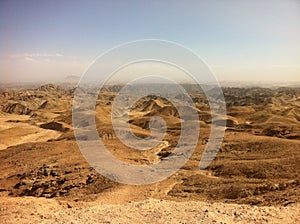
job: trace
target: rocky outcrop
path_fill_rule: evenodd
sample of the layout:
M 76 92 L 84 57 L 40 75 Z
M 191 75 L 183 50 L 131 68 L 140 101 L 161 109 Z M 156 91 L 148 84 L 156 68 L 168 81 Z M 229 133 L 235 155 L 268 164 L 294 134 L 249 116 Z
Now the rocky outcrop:
M 8 113 L 12 113 L 22 115 L 29 115 L 32 111 L 32 110 L 21 103 L 17 102 L 10 102 L 6 103 L 6 104 L 2 106 L 2 111 Z
M 27 115 L 31 114 L 32 111 L 39 109 L 41 109 L 47 105 L 45 104 L 49 101 L 38 98 L 37 99 L 33 98 L 32 100 L 22 101 L 24 100 L 10 100 L 3 104 L 1 108 L 2 111 L 7 113 L 11 113 L 22 115 Z
M 15 184 L 10 194 L 14 196 L 27 196 L 44 197 L 49 198 L 67 195 L 79 189 L 85 189 L 90 193 L 97 193 L 101 192 L 105 189 L 112 187 L 115 184 L 111 181 L 95 172 L 93 169 L 89 169 L 85 167 L 79 167 L 71 168 L 67 170 L 62 170 L 61 166 L 55 165 L 48 165 L 44 164 L 37 169 L 32 171 L 29 173 L 25 173 L 18 177 L 19 181 Z M 80 176 L 78 176 L 78 171 L 82 172 Z
M 69 130 L 69 128 L 64 127 L 64 125 L 60 123 L 56 122 L 49 122 L 47 123 L 41 124 L 40 127 L 46 129 L 54 130 L 62 132 L 65 132 Z
M 40 86 L 38 89 L 38 90 L 48 92 L 64 93 L 65 91 L 64 89 L 57 85 L 51 84 L 47 84 Z

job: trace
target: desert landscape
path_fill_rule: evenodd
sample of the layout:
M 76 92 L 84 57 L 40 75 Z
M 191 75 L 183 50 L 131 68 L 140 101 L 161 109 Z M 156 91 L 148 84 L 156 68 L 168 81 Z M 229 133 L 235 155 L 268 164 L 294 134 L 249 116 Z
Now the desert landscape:
M 153 1 L 139 0 L 118 1 L 88 0 L 37 1 L 33 0 L 1 0 L 0 5 L 0 224 L 44 224 L 147 223 L 260 224 L 300 224 L 300 0 L 258 0 L 248 1 L 226 0 Z
M 227 110 L 225 138 L 216 157 L 206 170 L 199 170 L 199 163 L 208 141 L 211 128 L 211 114 L 208 102 L 200 88 L 192 84 L 182 85 L 193 100 L 199 117 L 200 132 L 196 149 L 187 163 L 174 174 L 163 181 L 146 185 L 129 185 L 118 183 L 100 174 L 90 166 L 81 153 L 76 142 L 72 120 L 72 101 L 76 87 L 62 82 L 61 84 L 27 85 L 1 85 L 0 94 L 1 109 L 0 116 L 0 217 L 1 223 L 298 223 L 300 219 L 300 153 L 300 86 L 284 87 L 223 87 Z M 167 158 L 171 154 L 179 139 L 181 119 L 175 107 L 165 98 L 150 95 L 142 98 L 133 105 L 129 114 L 129 122 L 132 132 L 137 136 L 145 138 L 149 135 L 149 122 L 153 116 L 159 116 L 165 120 L 167 128 L 163 141 L 155 148 L 143 151 L 133 149 L 124 145 L 116 136 L 112 124 L 111 117 L 112 103 L 123 85 L 106 85 L 101 89 L 96 102 L 95 117 L 98 134 L 111 154 L 125 162 L 142 166 L 156 163 Z

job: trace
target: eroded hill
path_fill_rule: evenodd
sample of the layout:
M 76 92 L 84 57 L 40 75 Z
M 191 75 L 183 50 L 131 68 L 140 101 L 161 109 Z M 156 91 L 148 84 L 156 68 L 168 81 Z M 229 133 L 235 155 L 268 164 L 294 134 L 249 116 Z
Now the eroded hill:
M 75 90 L 66 90 L 58 86 L 50 84 L 33 89 L 21 90 L 0 90 L 1 109 L 0 116 L 0 162 L 0 189 L 2 194 L 15 197 L 28 196 L 54 198 L 72 203 L 87 201 L 100 201 L 106 203 L 122 203 L 145 200 L 150 198 L 183 201 L 195 200 L 256 205 L 278 205 L 285 206 L 299 203 L 300 195 L 300 153 L 300 88 L 280 88 L 276 89 L 258 88 L 223 88 L 227 106 L 227 127 L 223 143 L 217 156 L 207 169 L 203 171 L 199 170 L 199 162 L 209 138 L 211 123 L 210 109 L 204 94 L 193 87 L 186 87 L 195 104 L 199 116 L 200 134 L 195 152 L 186 164 L 172 176 L 160 182 L 144 186 L 130 186 L 117 183 L 103 176 L 90 167 L 80 152 L 73 133 L 72 118 L 72 95 Z M 135 150 L 122 144 L 112 127 L 111 116 L 112 103 L 121 86 L 108 86 L 101 91 L 96 102 L 96 124 L 99 135 L 110 152 L 120 160 L 137 165 L 152 164 L 164 159 L 171 154 L 179 139 L 182 120 L 173 104 L 164 98 L 155 96 L 144 97 L 134 104 L 127 115 L 131 129 L 135 135 L 144 138 L 149 136 L 149 122 L 153 116 L 160 116 L 166 121 L 167 131 L 162 143 L 155 148 L 145 151 Z M 83 118 L 81 122 L 86 122 Z

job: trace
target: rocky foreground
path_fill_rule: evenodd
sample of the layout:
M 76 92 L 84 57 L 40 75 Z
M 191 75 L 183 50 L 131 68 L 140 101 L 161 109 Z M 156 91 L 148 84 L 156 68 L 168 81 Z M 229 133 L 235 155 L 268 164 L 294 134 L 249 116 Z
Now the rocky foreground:
M 171 201 L 150 199 L 140 202 L 134 202 L 123 204 L 103 204 L 94 202 L 76 205 L 65 202 L 52 199 L 28 197 L 17 198 L 9 197 L 2 197 L 0 201 L 0 218 L 2 223 L 10 223 L 14 224 L 21 223 L 98 223 L 216 223 L 220 224 L 231 223 L 300 223 L 300 204 L 295 204 L 284 207 L 239 205 L 235 204 L 212 203 L 189 201 L 191 202 L 177 202 Z

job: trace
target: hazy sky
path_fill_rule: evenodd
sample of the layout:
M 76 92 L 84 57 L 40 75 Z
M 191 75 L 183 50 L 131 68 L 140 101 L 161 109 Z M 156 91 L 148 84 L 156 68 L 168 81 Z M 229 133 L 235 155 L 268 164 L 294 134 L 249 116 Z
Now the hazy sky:
M 0 76 L 2 82 L 15 81 L 25 81 L 58 80 L 70 75 L 81 75 L 87 67 L 100 53 L 121 43 L 138 39 L 162 39 L 177 42 L 190 48 L 206 61 L 220 81 L 300 81 L 300 0 L 261 0 L 243 1 L 239 0 L 151 1 L 70 1 L 49 1 L 1 0 L 0 5 Z

